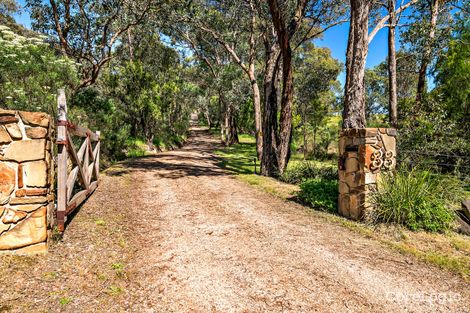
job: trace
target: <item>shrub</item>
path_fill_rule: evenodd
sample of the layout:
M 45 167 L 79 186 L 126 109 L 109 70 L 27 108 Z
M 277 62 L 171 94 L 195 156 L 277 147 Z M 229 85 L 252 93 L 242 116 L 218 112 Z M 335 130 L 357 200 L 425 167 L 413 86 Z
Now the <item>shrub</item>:
M 338 189 L 338 184 L 337 180 L 315 179 L 310 179 L 300 184 L 300 191 L 298 195 L 299 199 L 303 202 L 314 208 L 321 209 L 325 210 L 332 213 L 336 213 L 337 209 Z
M 333 166 L 324 166 L 316 165 L 315 163 L 306 161 L 307 162 L 301 162 L 293 167 L 286 170 L 283 175 L 280 176 L 280 180 L 284 182 L 294 184 L 298 184 L 310 179 L 314 179 L 337 180 L 338 176 L 337 168 Z
M 412 230 L 424 230 L 434 232 L 441 232 L 451 228 L 454 220 L 454 215 L 452 208 L 462 194 L 461 184 L 454 178 L 448 176 L 433 174 L 428 171 L 420 170 L 400 170 L 393 175 L 385 175 L 381 178 L 379 190 L 372 195 L 372 201 L 376 208 L 370 213 L 372 221 L 377 222 L 391 223 L 403 225 Z

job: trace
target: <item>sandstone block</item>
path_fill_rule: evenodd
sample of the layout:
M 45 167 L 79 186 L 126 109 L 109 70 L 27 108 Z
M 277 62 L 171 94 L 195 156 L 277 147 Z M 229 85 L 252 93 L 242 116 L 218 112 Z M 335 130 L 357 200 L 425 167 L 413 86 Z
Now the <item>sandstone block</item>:
M 347 158 L 345 163 L 346 173 L 350 173 L 359 171 L 359 162 L 357 158 Z
M 6 124 L 5 127 L 10 135 L 12 139 L 22 139 L 22 134 L 20 129 L 17 123 L 12 123 L 10 124 Z
M 46 215 L 46 211 L 45 206 L 38 211 L 33 213 L 30 217 L 25 219 L 17 224 L 14 228 L 0 236 L 0 250 L 6 250 L 19 248 L 38 243 L 45 242 L 47 238 Z
M 41 208 L 41 206 L 40 204 L 36 204 L 34 205 L 20 205 L 12 207 L 12 209 L 19 211 L 30 213 L 37 210 L 37 209 Z
M 48 202 L 50 198 L 46 197 L 32 197 L 30 198 L 11 198 L 10 201 L 10 205 L 20 205 L 39 204 L 44 204 Z
M 15 188 L 16 184 L 16 174 L 14 169 L 3 163 L 0 163 L 0 204 L 4 204 L 8 201 L 11 194 Z
M 46 113 L 36 112 L 19 112 L 20 115 L 24 123 L 29 125 L 45 127 L 48 127 L 49 123 L 49 117 Z
M 365 173 L 365 184 L 371 184 L 376 183 L 377 179 L 377 178 L 376 174 L 370 173 Z
M 339 202 L 339 212 L 342 216 L 349 217 L 349 195 L 347 194 L 343 195 L 340 195 L 338 200 Z
M 351 218 L 356 220 L 359 219 L 361 211 L 360 206 L 359 200 L 357 195 L 353 194 L 352 193 L 349 197 L 349 210 L 350 216 Z
M 387 151 L 395 151 L 396 149 L 396 138 L 391 136 L 383 135 L 382 134 L 382 138 L 384 142 L 384 145 Z
M 9 134 L 4 127 L 0 125 L 0 145 L 3 144 L 7 144 L 11 142 L 12 140 Z
M 46 128 L 38 127 L 26 127 L 25 130 L 27 137 L 33 139 L 40 139 L 45 138 L 47 134 L 47 130 Z
M 46 196 L 48 192 L 48 189 L 44 188 L 35 188 L 33 189 L 20 189 L 15 192 L 16 197 L 35 196 Z
M 341 182 L 340 180 L 339 185 L 339 193 L 341 194 L 345 194 L 349 193 L 349 189 L 348 185 L 344 182 Z
M 42 161 L 37 161 L 24 163 L 24 182 L 26 186 L 31 187 L 43 187 L 47 186 L 47 166 L 46 162 L 41 160 Z
M 6 224 L 16 223 L 23 219 L 27 216 L 27 213 L 20 211 L 16 211 L 11 209 L 7 209 L 7 211 L 5 215 L 3 216 L 2 221 L 5 225 Z
M 16 141 L 12 142 L 5 152 L 4 159 L 6 160 L 10 160 L 19 162 L 32 161 L 44 159 L 45 155 L 45 139 L 41 139 L 39 140 L 32 140 Z
M 0 107 L 0 116 L 15 116 L 16 112 L 12 110 L 8 110 L 2 109 Z
M 9 230 L 11 226 L 11 224 L 4 224 L 0 222 L 0 235 L 5 232 Z
M 42 254 L 46 254 L 48 249 L 47 244 L 46 242 L 43 242 L 27 246 L 22 248 L 16 249 L 10 252 L 16 255 L 29 255 Z
M 18 122 L 18 118 L 14 116 L 12 116 L 6 115 L 8 116 L 0 116 L 0 124 L 2 124 L 17 123 Z

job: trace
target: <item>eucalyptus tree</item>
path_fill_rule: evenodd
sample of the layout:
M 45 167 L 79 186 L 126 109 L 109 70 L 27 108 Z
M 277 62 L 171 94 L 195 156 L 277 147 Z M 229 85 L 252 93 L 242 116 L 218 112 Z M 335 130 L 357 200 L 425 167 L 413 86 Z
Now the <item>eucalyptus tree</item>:
M 343 115 L 343 128 L 364 128 L 366 125 L 365 102 L 365 91 L 364 82 L 365 68 L 369 45 L 379 30 L 385 27 L 391 18 L 400 14 L 409 7 L 420 0 L 411 0 L 403 4 L 394 11 L 387 14 L 374 25 L 369 25 L 369 19 L 374 2 L 370 0 L 350 0 L 350 23 L 346 56 L 346 77 Z M 372 29 L 369 34 L 370 27 Z
M 296 49 L 303 43 L 318 37 L 328 29 L 346 21 L 343 17 L 346 12 L 346 7 L 344 1 L 332 0 L 327 1 L 307 0 L 300 0 L 295 2 L 284 0 L 267 0 L 267 7 L 271 23 L 266 25 L 264 34 L 266 55 L 265 86 L 265 113 L 263 129 L 263 157 L 261 163 L 261 174 L 269 176 L 275 176 L 284 173 L 290 158 L 292 135 L 292 106 L 294 90 L 294 82 L 293 59 Z M 261 15 L 265 10 L 266 4 L 259 3 Z M 278 120 L 278 100 L 280 102 L 279 123 Z M 278 98 L 278 88 L 282 89 Z
M 60 1 L 54 0 L 47 1 L 37 0 L 26 0 L 27 7 L 31 10 L 32 24 L 33 29 L 56 38 L 56 44 L 63 55 L 74 59 L 81 64 L 82 77 L 79 87 L 90 86 L 96 82 L 102 69 L 112 58 L 113 50 L 120 40 L 122 35 L 130 28 L 143 22 L 150 11 L 158 8 L 160 2 L 156 0 L 139 0 L 135 1 L 125 0 L 107 0 L 103 1 L 73 0 Z

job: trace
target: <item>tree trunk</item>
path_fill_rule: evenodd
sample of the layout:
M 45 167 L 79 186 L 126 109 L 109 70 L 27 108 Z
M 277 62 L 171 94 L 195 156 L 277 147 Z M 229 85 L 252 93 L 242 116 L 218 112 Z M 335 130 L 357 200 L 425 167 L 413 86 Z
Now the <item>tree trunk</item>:
M 307 142 L 307 130 L 306 111 L 306 104 L 307 103 L 303 102 L 302 107 L 302 116 L 303 140 L 303 152 L 304 160 L 306 160 L 308 155 Z
M 316 149 L 316 142 L 317 130 L 317 126 L 315 123 L 314 127 L 313 136 L 313 151 L 312 153 L 315 159 Z
M 268 0 L 268 3 L 281 54 L 282 62 L 282 90 L 281 105 L 279 125 L 279 141 L 277 149 L 277 154 L 280 174 L 284 173 L 291 155 L 292 127 L 292 110 L 293 94 L 294 90 L 293 85 L 292 50 L 290 42 L 300 22 L 306 3 L 306 1 L 298 1 L 297 4 L 296 14 L 292 20 L 288 22 L 289 26 L 285 24 L 281 10 L 276 0 Z
M 389 0 L 388 9 L 390 16 L 388 32 L 388 62 L 389 84 L 389 118 L 390 126 L 397 129 L 397 74 L 396 51 L 396 23 L 397 23 L 395 11 L 395 0 Z
M 279 167 L 277 153 L 277 148 L 279 140 L 278 135 L 278 124 L 277 120 L 278 106 L 278 86 L 277 81 L 280 57 L 280 51 L 276 44 L 265 43 L 266 55 L 265 73 L 264 76 L 264 91 L 265 95 L 264 104 L 263 129 L 263 150 L 261 162 L 261 175 L 275 177 L 279 174 Z
M 255 72 L 255 67 L 254 63 L 249 65 L 249 79 L 250 79 L 253 96 L 253 100 L 255 120 L 255 132 L 257 156 L 261 161 L 263 149 L 262 128 L 261 123 L 262 119 L 261 114 L 261 100 L 259 87 L 256 79 Z
M 365 128 L 366 124 L 365 111 L 365 90 L 364 81 L 365 67 L 368 50 L 368 26 L 370 3 L 368 0 L 351 0 L 351 18 L 349 35 L 346 61 L 347 65 L 346 74 L 345 99 L 343 114 L 343 129 L 354 128 Z
M 418 77 L 418 81 L 416 99 L 417 106 L 419 107 L 423 99 L 423 96 L 425 92 L 426 84 L 426 77 L 427 69 L 432 57 L 432 48 L 435 36 L 436 27 L 437 23 L 437 19 L 439 11 L 439 0 L 433 0 L 431 6 L 432 4 L 431 11 L 431 26 L 429 36 L 429 41 L 426 46 L 423 54 L 419 71 Z

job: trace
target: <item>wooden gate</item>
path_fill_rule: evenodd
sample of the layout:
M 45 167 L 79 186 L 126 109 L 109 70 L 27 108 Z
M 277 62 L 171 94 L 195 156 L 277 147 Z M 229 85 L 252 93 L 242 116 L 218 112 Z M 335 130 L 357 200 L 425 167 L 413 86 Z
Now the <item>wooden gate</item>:
M 66 99 L 64 90 L 59 90 L 58 103 L 57 138 L 56 143 L 58 147 L 57 170 L 57 209 L 56 214 L 58 230 L 63 233 L 68 216 L 94 192 L 98 185 L 99 173 L 100 145 L 100 131 L 93 132 L 86 128 L 74 124 L 67 120 L 67 110 Z M 80 143 L 78 151 L 76 150 L 74 142 Z

